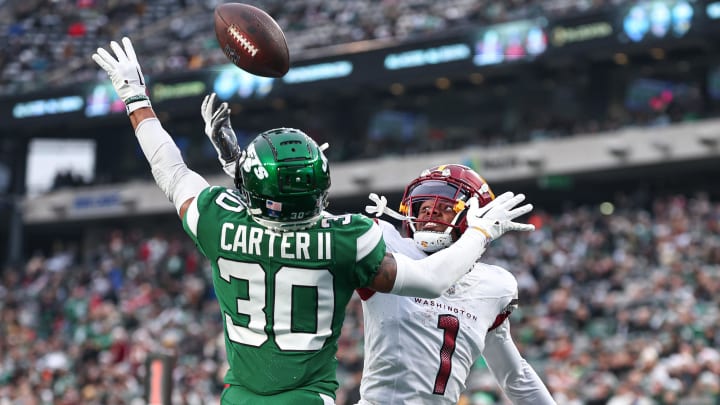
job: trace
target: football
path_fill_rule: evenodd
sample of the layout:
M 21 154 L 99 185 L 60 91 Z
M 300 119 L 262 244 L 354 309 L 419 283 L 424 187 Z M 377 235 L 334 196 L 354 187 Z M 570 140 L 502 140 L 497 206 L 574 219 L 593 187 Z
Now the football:
M 214 14 L 214 26 L 217 39 L 222 50 L 229 60 L 238 67 L 252 74 L 268 77 L 283 77 L 289 69 L 289 52 L 284 33 L 281 28 L 271 16 L 259 8 L 244 3 L 225 3 L 216 7 Z

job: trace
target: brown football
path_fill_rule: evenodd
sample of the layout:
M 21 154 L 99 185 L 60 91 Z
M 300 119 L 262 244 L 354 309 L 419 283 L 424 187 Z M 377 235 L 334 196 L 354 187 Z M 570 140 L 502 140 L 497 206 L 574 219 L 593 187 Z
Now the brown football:
M 214 14 L 214 25 L 217 39 L 221 48 L 226 56 L 233 64 L 250 73 L 261 76 L 270 77 L 283 77 L 289 69 L 289 52 L 283 31 L 274 19 L 264 11 L 251 5 L 240 3 L 225 3 L 216 7 Z

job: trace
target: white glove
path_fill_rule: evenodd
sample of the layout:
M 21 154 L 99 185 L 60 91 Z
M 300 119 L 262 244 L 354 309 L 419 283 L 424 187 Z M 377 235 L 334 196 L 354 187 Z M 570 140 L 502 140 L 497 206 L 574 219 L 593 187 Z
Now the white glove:
M 507 192 L 495 198 L 491 203 L 479 208 L 479 203 L 476 197 L 471 198 L 468 202 L 469 208 L 467 214 L 467 219 L 468 227 L 476 229 L 485 235 L 490 241 L 498 238 L 508 231 L 521 231 L 526 232 L 535 230 L 534 225 L 514 222 L 512 220 L 530 212 L 533 208 L 532 204 L 528 204 L 515 208 L 520 203 L 525 200 L 525 195 L 521 194 L 515 195 L 511 192 Z
M 97 52 L 92 55 L 92 59 L 103 69 L 107 72 L 118 95 L 122 99 L 125 104 L 128 115 L 132 112 L 140 108 L 152 106 L 146 92 L 146 87 L 143 75 L 130 39 L 125 37 L 121 40 L 125 50 L 115 41 L 110 42 L 110 46 L 115 54 L 115 58 L 103 48 L 98 48 Z
M 216 150 L 223 170 L 230 177 L 235 178 L 236 166 L 237 160 L 241 164 L 245 157 L 245 152 L 238 145 L 236 135 L 231 125 L 230 116 L 230 109 L 228 103 L 224 102 L 219 105 L 217 109 L 213 111 L 216 95 L 214 92 L 209 95 L 206 95 L 201 106 L 201 114 L 205 124 L 205 133 L 208 137 Z

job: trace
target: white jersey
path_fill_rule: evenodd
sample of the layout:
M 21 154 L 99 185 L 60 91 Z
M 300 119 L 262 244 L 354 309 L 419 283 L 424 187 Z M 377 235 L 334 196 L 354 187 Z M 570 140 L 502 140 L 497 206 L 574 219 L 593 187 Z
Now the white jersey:
M 477 263 L 472 270 L 439 298 L 433 299 L 407 297 L 362 291 L 365 332 L 365 360 L 360 392 L 362 399 L 359 404 L 369 405 L 390 404 L 456 404 L 465 387 L 466 380 L 474 361 L 489 350 L 509 353 L 499 353 L 495 356 L 485 356 L 489 366 L 506 394 L 516 403 L 532 400 L 534 405 L 550 404 L 554 403 L 547 390 L 530 366 L 520 357 L 509 333 L 509 325 L 505 320 L 517 302 L 517 283 L 513 275 L 501 267 Z M 390 223 L 379 221 L 388 252 L 401 252 L 414 259 L 425 257 L 425 253 L 416 248 L 412 239 L 402 237 Z

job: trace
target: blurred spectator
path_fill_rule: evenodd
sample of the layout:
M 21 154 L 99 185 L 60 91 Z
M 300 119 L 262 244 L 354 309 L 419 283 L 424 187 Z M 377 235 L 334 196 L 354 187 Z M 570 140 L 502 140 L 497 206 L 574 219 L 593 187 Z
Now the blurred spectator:
M 93 79 L 97 74 L 88 57 L 96 48 L 124 35 L 131 35 L 139 54 L 156 55 L 143 66 L 145 75 L 200 68 L 227 62 L 214 39 L 212 13 L 219 0 L 155 0 L 146 2 L 135 0 L 94 1 L 6 0 L 0 9 L 0 41 L 7 44 L 0 49 L 0 95 L 36 90 L 49 85 L 65 85 Z M 429 0 L 420 0 L 411 2 L 392 0 L 367 0 L 359 2 L 312 0 L 255 0 L 247 2 L 269 12 L 284 29 L 292 55 L 302 50 L 374 39 L 388 39 L 405 40 L 471 24 L 484 24 L 537 16 L 549 16 L 580 12 L 626 1 L 622 0 L 608 0 L 571 2 L 554 0 L 499 2 L 454 0 L 440 3 Z
M 68 188 L 84 186 L 91 184 L 85 180 L 82 175 L 80 175 L 69 170 L 70 171 L 58 171 L 56 174 L 52 184 L 51 190 L 56 190 L 64 188 Z
M 402 94 L 350 96 L 312 97 L 295 100 L 265 100 L 272 105 L 272 117 L 261 112 L 252 119 L 243 119 L 245 135 L 267 127 L 266 120 L 281 120 L 310 128 L 310 135 L 333 145 L 327 153 L 335 161 L 452 150 L 475 146 L 498 146 L 574 135 L 616 131 L 622 128 L 666 126 L 720 114 L 700 84 L 707 79 L 696 69 L 685 69 L 679 62 L 671 74 L 641 62 L 621 67 L 626 73 L 616 80 L 611 66 L 601 80 L 595 80 L 591 68 L 565 69 L 530 69 L 535 73 L 512 78 L 494 77 L 469 79 L 453 78 L 451 87 L 440 92 L 433 86 L 408 85 Z M 4 0 L 0 12 L 0 78 L 0 96 L 56 86 L 107 80 L 104 73 L 99 73 L 89 56 L 97 47 L 130 34 L 138 51 L 151 56 L 143 61 L 144 73 L 150 75 L 207 68 L 228 62 L 214 39 L 211 14 L 219 0 L 126 0 L 98 1 Z M 454 0 L 439 3 L 428 0 L 367 0 L 363 2 L 306 0 L 257 0 L 250 2 L 273 14 L 286 32 L 291 53 L 361 40 L 392 38 L 402 41 L 467 27 L 541 15 L 554 16 L 619 6 L 631 0 L 532 0 L 499 2 Z M 106 137 L 98 141 L 98 151 L 119 158 L 98 161 L 97 183 L 124 181 L 145 176 L 145 164 Z M 627 108 L 627 94 L 636 83 L 665 83 L 645 77 L 657 69 L 656 75 L 680 75 L 675 85 L 685 89 L 681 98 L 666 89 L 634 109 Z M 202 146 L 194 145 L 183 151 L 192 167 L 216 173 L 213 159 L 206 159 Z M 177 113 L 170 121 L 188 133 L 202 132 L 200 120 Z M 54 188 L 83 186 L 82 180 L 59 175 Z M 91 110 L 104 108 L 105 90 L 96 88 Z M 117 99 L 109 108 L 117 112 L 125 108 Z M 636 93 L 647 94 L 648 88 L 640 87 Z M 496 58 L 496 54 L 488 51 L 483 57 Z M 496 30 L 486 30 L 486 35 L 497 35 Z M 97 136 L 96 131 L 82 136 Z M 348 102 L 357 108 L 347 109 Z

